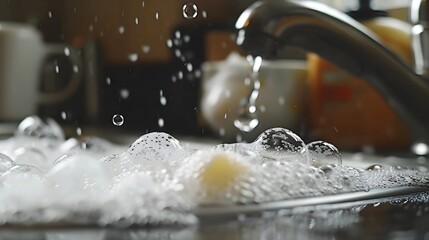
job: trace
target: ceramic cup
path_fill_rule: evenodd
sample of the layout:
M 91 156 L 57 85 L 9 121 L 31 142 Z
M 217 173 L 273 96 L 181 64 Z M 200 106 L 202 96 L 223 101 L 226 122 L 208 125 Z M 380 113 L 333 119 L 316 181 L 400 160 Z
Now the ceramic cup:
M 29 25 L 9 22 L 0 22 L 0 120 L 13 121 L 22 119 L 30 115 L 37 113 L 37 107 L 41 104 L 49 104 L 61 102 L 69 98 L 75 93 L 79 86 L 80 76 L 79 70 L 80 66 L 80 59 L 75 49 L 63 44 L 48 44 L 43 42 L 41 34 L 33 27 Z M 43 81 L 42 70 L 47 58 L 53 56 L 64 56 L 68 58 L 74 70 L 66 87 L 56 92 L 44 93 L 40 91 L 41 81 Z
M 242 140 L 252 141 L 261 133 L 269 128 L 276 127 L 283 127 L 299 133 L 302 125 L 306 106 L 307 78 L 307 65 L 305 61 L 294 61 L 290 60 L 272 61 L 263 61 L 259 74 L 260 84 L 260 94 L 256 101 L 257 113 L 259 123 L 253 131 L 249 132 L 242 132 L 234 126 L 234 122 L 238 117 L 241 102 L 249 95 L 251 88 L 248 80 L 244 80 L 249 76 L 250 70 L 248 62 L 243 58 L 234 54 L 228 57 L 225 61 L 219 62 L 205 62 L 202 67 L 203 74 L 201 108 L 202 117 L 205 121 L 218 135 L 226 140 Z

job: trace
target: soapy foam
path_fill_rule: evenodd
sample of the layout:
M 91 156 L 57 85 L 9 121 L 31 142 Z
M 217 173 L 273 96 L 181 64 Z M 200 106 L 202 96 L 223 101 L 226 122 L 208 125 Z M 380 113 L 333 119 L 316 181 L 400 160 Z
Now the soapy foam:
M 151 133 L 141 136 L 126 150 L 105 140 L 94 137 L 83 140 L 75 139 L 65 139 L 61 128 L 52 120 L 44 121 L 34 115 L 23 121 L 18 128 L 15 136 L 0 143 L 0 223 L 50 224 L 50 223 L 111 225 L 122 226 L 153 224 L 196 224 L 197 218 L 189 212 L 194 208 L 215 205 L 252 204 L 271 201 L 349 192 L 401 186 L 428 186 L 429 174 L 423 171 L 393 167 L 378 166 L 365 170 L 341 165 L 341 155 L 333 145 L 319 141 L 307 144 L 297 135 L 287 129 L 279 128 L 269 129 L 251 143 L 221 144 L 210 150 L 195 150 L 182 146 L 178 140 L 165 133 Z

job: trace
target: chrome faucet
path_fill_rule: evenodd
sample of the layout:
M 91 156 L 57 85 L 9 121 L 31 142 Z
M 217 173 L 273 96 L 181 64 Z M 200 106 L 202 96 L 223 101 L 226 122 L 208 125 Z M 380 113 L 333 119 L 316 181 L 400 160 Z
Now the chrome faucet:
M 405 62 L 381 44 L 378 38 L 364 26 L 347 15 L 323 4 L 312 1 L 277 0 L 279 1 L 262 1 L 254 3 L 241 14 L 236 23 L 238 31 L 237 43 L 250 54 L 264 58 L 282 58 L 287 57 L 283 49 L 287 46 L 299 47 L 317 54 L 357 76 L 368 81 L 387 101 L 406 125 L 415 144 L 420 147 L 419 154 L 429 154 L 429 33 L 429 17 L 425 0 L 413 0 L 411 7 L 411 18 L 413 25 L 413 44 L 416 66 L 411 66 Z M 425 147 L 426 151 L 422 151 L 422 143 Z

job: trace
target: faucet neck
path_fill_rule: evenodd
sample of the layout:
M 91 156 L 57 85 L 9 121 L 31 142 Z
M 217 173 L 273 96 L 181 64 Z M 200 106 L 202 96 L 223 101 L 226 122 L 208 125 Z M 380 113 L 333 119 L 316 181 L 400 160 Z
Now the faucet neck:
M 411 35 L 412 33 L 412 46 L 415 64 L 415 70 L 417 74 L 426 76 L 427 78 L 429 75 L 429 6 L 426 0 L 413 0 L 411 3 L 409 15 L 410 16 L 410 20 L 413 25 Z

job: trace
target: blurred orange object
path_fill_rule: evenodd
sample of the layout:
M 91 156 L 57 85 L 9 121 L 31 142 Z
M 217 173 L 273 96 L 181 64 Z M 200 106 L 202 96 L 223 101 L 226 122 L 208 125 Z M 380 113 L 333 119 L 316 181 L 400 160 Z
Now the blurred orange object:
M 404 125 L 383 97 L 368 83 L 340 69 L 314 54 L 309 54 L 309 83 L 310 87 L 309 102 L 309 134 L 311 139 L 321 139 L 332 143 L 341 148 L 351 150 L 360 150 L 368 147 L 381 150 L 403 149 L 410 145 L 410 136 Z M 409 30 L 404 23 L 392 18 L 376 18 L 363 23 L 378 35 L 383 42 L 406 61 L 411 62 L 411 50 Z

